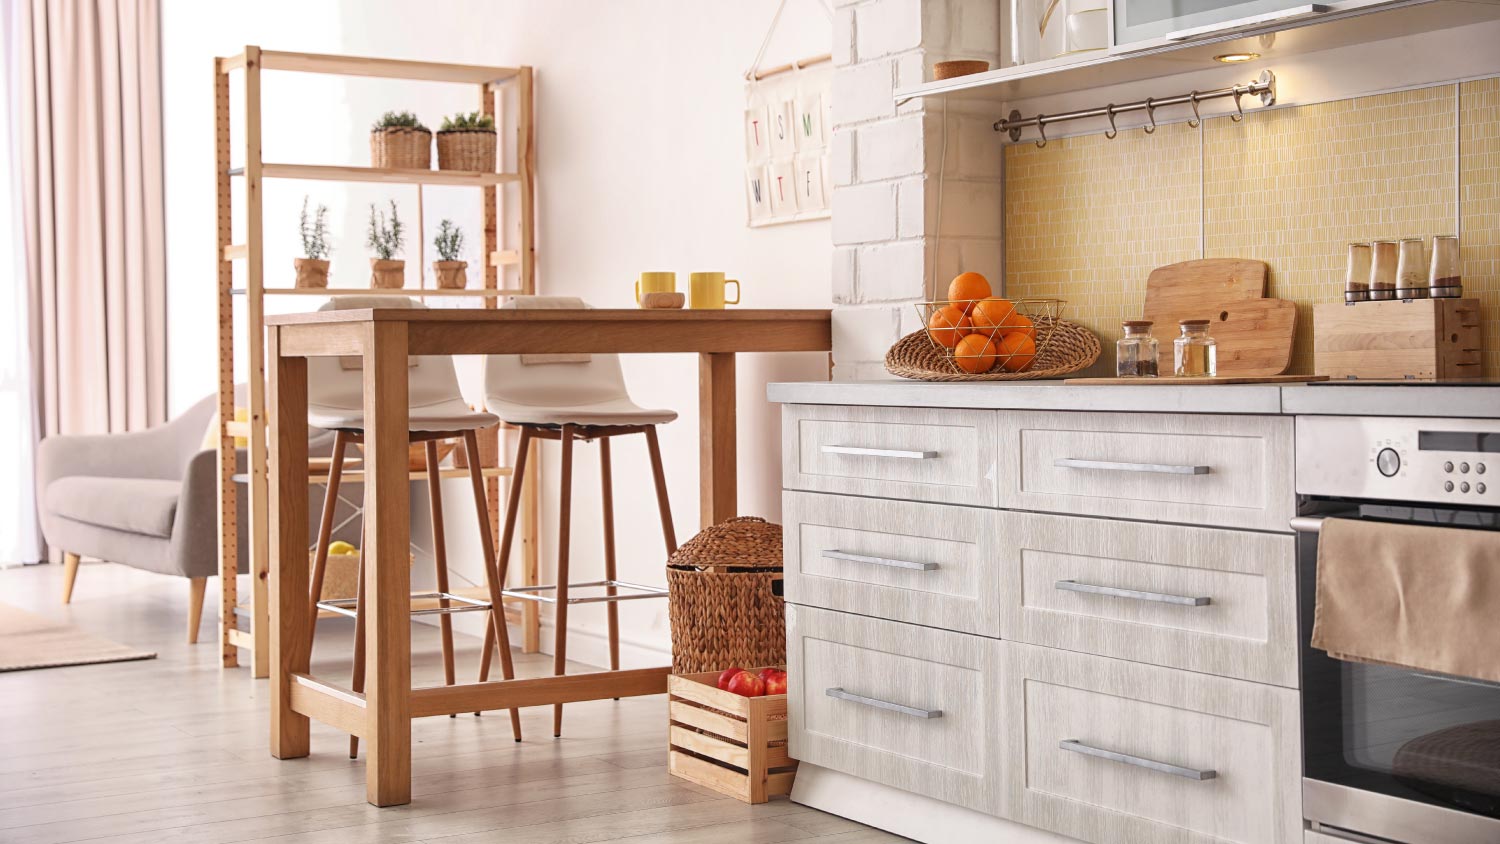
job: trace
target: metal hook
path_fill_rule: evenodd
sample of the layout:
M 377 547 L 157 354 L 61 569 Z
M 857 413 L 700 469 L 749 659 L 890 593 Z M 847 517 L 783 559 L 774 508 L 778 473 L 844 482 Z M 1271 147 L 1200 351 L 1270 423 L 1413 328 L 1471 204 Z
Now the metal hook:
M 1143 127 L 1146 134 L 1153 134 L 1157 127 L 1154 115 L 1154 107 L 1153 98 L 1149 97 L 1145 101 L 1145 106 L 1150 122 L 1149 126 Z
M 1035 143 L 1038 148 L 1044 148 L 1047 144 L 1047 139 L 1045 134 L 1044 121 L 1045 115 L 1038 114 L 1036 120 L 1036 124 L 1040 137 Z
M 1199 113 L 1198 98 L 1198 91 L 1194 90 L 1189 94 L 1190 101 L 1194 116 L 1195 117 L 1187 122 L 1190 128 L 1198 128 L 1201 123 L 1201 117 Z
M 1244 114 L 1241 102 L 1241 97 L 1244 93 L 1239 86 L 1235 86 L 1233 95 L 1237 113 L 1229 116 L 1232 121 L 1237 123 L 1243 121 Z
M 1118 132 L 1115 123 L 1114 111 L 1115 107 L 1114 103 L 1109 103 L 1106 107 L 1106 115 L 1110 125 L 1110 129 L 1104 133 L 1106 138 L 1112 140 L 1117 136 Z

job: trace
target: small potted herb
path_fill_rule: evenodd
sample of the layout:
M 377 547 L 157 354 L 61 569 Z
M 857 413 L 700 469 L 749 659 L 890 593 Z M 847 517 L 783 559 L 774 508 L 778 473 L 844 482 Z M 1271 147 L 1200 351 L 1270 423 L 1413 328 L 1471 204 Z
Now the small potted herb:
M 324 288 L 328 287 L 329 265 L 327 258 L 330 251 L 328 243 L 327 207 L 320 203 L 310 218 L 309 211 L 309 197 L 305 196 L 299 219 L 299 232 L 305 257 L 293 259 L 296 272 L 295 288 Z
M 367 239 L 367 244 L 378 257 L 371 258 L 371 283 L 374 288 L 402 288 L 405 280 L 404 260 L 397 258 L 404 246 L 404 228 L 399 218 L 396 205 L 393 199 L 390 203 L 390 215 L 388 220 L 384 212 L 377 212 L 375 204 L 371 203 Z
M 432 134 L 411 112 L 387 112 L 372 126 L 370 139 L 372 167 L 400 169 L 430 169 Z
M 467 287 L 467 261 L 461 260 L 464 238 L 462 230 L 449 219 L 442 219 L 439 230 L 433 242 L 440 259 L 432 264 L 438 287 L 449 289 L 461 289 Z
M 478 111 L 466 114 L 460 113 L 444 119 L 437 136 L 438 158 L 438 169 L 489 172 L 495 172 L 496 162 L 497 136 L 493 118 Z

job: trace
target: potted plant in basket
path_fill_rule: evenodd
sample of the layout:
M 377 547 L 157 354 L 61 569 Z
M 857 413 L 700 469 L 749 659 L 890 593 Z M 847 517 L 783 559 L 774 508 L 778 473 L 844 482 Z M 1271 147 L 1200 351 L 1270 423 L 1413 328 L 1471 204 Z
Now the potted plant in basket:
M 464 237 L 462 230 L 449 219 L 443 219 L 433 243 L 440 259 L 432 264 L 438 287 L 449 289 L 461 289 L 467 286 L 466 261 L 461 260 Z
M 492 116 L 477 112 L 461 113 L 444 119 L 437 136 L 438 158 L 438 169 L 489 172 L 494 172 L 496 168 L 497 136 Z
M 318 205 L 311 219 L 309 215 L 309 197 L 305 196 L 299 220 L 299 231 L 305 257 L 293 259 L 296 272 L 295 288 L 324 288 L 328 287 L 329 265 L 327 258 L 330 250 L 327 240 L 328 233 L 327 218 L 328 208 L 322 204 Z
M 413 169 L 430 169 L 432 134 L 411 112 L 387 112 L 372 127 L 370 138 L 372 168 Z
M 404 228 L 399 218 L 396 203 L 392 200 L 390 204 L 390 216 L 388 220 L 384 212 L 377 212 L 375 205 L 371 203 L 367 239 L 367 244 L 378 256 L 371 259 L 371 283 L 374 288 L 400 288 L 404 286 L 404 260 L 397 258 L 404 246 Z

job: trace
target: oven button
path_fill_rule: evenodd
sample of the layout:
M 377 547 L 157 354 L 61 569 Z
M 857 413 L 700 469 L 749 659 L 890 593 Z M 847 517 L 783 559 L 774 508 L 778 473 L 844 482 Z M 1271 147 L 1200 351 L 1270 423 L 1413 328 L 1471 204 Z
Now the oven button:
M 1451 481 L 1446 481 L 1444 484 L 1444 490 L 1447 492 L 1452 492 L 1454 489 L 1454 483 Z
M 1459 464 L 1459 469 L 1460 473 L 1468 473 L 1470 469 L 1468 462 L 1464 462 Z
M 1478 463 L 1475 468 L 1475 471 L 1479 474 L 1484 474 L 1486 471 L 1486 466 L 1482 463 Z
M 1401 462 L 1399 454 L 1394 449 L 1388 448 L 1384 448 L 1378 454 L 1376 460 L 1377 467 L 1381 474 L 1387 477 L 1394 476 L 1399 471 Z
M 1480 483 L 1475 486 L 1475 491 L 1480 494 L 1484 494 L 1486 491 L 1486 486 L 1484 483 Z
M 1454 464 L 1450 461 L 1446 461 L 1443 465 L 1443 469 L 1445 473 L 1449 473 L 1453 472 L 1454 468 Z
M 1466 482 L 1460 484 L 1460 492 L 1467 493 L 1470 489 L 1470 485 Z

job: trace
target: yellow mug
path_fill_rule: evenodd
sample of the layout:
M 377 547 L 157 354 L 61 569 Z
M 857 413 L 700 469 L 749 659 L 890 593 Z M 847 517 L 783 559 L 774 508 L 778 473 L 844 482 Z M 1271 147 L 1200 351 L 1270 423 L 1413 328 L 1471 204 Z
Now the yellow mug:
M 676 276 L 675 272 L 642 272 L 635 284 L 635 297 L 638 305 L 645 293 L 675 292 L 675 286 Z
M 690 307 L 694 309 L 722 309 L 727 305 L 736 305 L 740 303 L 740 283 L 736 280 L 725 278 L 724 272 L 695 272 L 690 274 Z M 734 284 L 735 292 L 733 300 L 726 300 L 726 287 Z

